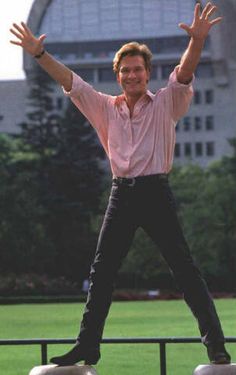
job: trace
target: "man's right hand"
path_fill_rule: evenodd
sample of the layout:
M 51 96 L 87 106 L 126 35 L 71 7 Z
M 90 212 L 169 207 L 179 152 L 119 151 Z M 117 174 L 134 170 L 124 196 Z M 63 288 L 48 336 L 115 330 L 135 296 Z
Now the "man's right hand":
M 28 26 L 23 22 L 19 25 L 13 22 L 13 26 L 10 30 L 11 33 L 17 37 L 17 40 L 11 40 L 10 42 L 13 44 L 20 46 L 25 49 L 25 51 L 32 55 L 33 56 L 38 55 L 42 52 L 43 48 L 43 42 L 47 35 L 43 34 L 38 38 L 36 38 L 32 33 Z
M 10 30 L 13 35 L 18 39 L 9 41 L 13 44 L 20 46 L 27 52 L 32 56 L 37 57 L 38 55 L 37 63 L 57 82 L 64 87 L 66 91 L 70 91 L 72 87 L 72 71 L 63 64 L 58 61 L 52 56 L 46 52 L 42 54 L 44 50 L 43 43 L 47 35 L 42 34 L 39 38 L 35 37 L 29 28 L 25 23 L 21 22 L 20 26 L 19 24 L 14 23 L 12 28 Z

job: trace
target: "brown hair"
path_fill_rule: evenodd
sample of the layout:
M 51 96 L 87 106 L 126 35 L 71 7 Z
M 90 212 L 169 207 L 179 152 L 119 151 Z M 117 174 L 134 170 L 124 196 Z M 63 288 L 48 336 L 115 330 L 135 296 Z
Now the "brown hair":
M 149 48 L 145 44 L 141 44 L 137 42 L 131 42 L 126 44 L 125 44 L 117 51 L 113 60 L 113 71 L 117 74 L 119 71 L 122 58 L 128 55 L 131 56 L 142 56 L 144 60 L 146 70 L 149 71 L 151 70 L 151 64 L 152 54 Z

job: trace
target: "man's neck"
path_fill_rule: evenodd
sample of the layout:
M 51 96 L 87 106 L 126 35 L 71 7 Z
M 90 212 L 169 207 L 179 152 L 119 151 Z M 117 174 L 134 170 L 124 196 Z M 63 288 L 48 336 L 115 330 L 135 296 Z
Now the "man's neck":
M 141 95 L 133 96 L 129 96 L 124 93 L 125 100 L 129 109 L 130 113 L 130 117 L 132 117 L 135 105 L 145 94 L 146 96 L 146 93 L 145 93 Z

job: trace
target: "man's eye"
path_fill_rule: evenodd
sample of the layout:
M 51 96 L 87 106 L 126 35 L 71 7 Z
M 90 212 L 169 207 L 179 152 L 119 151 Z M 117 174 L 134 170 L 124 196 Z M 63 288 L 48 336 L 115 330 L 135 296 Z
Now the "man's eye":
M 139 72 L 143 71 L 143 68 L 141 67 L 137 67 L 135 70 L 135 72 Z
M 130 69 L 126 68 L 121 68 L 120 72 L 123 74 L 128 74 L 132 71 Z M 139 73 L 143 71 L 144 69 L 144 68 L 140 66 L 141 67 L 137 67 L 133 69 L 134 74 L 135 73 Z

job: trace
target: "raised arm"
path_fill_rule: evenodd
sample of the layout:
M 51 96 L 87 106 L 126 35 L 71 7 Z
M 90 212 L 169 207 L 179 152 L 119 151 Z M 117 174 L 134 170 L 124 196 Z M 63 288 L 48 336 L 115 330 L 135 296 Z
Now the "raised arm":
M 212 26 L 218 23 L 222 20 L 221 16 L 210 21 L 209 18 L 218 8 L 210 2 L 205 6 L 201 14 L 200 6 L 199 2 L 195 7 L 194 18 L 191 26 L 181 23 L 180 22 L 179 27 L 183 29 L 188 33 L 191 38 L 187 49 L 183 55 L 180 62 L 180 66 L 177 74 L 177 78 L 180 83 L 186 84 L 190 82 L 197 66 L 199 62 L 201 54 L 205 41 Z
M 18 39 L 16 40 L 10 40 L 11 43 L 22 47 L 28 53 L 33 57 L 35 57 L 39 65 L 56 81 L 62 86 L 64 87 L 66 91 L 70 91 L 72 86 L 72 71 L 63 64 L 59 62 L 48 53 L 44 49 L 43 43 L 46 37 L 45 33 L 38 38 L 34 36 L 29 28 L 26 24 L 22 22 L 19 26 L 15 22 L 10 30 L 13 35 Z

